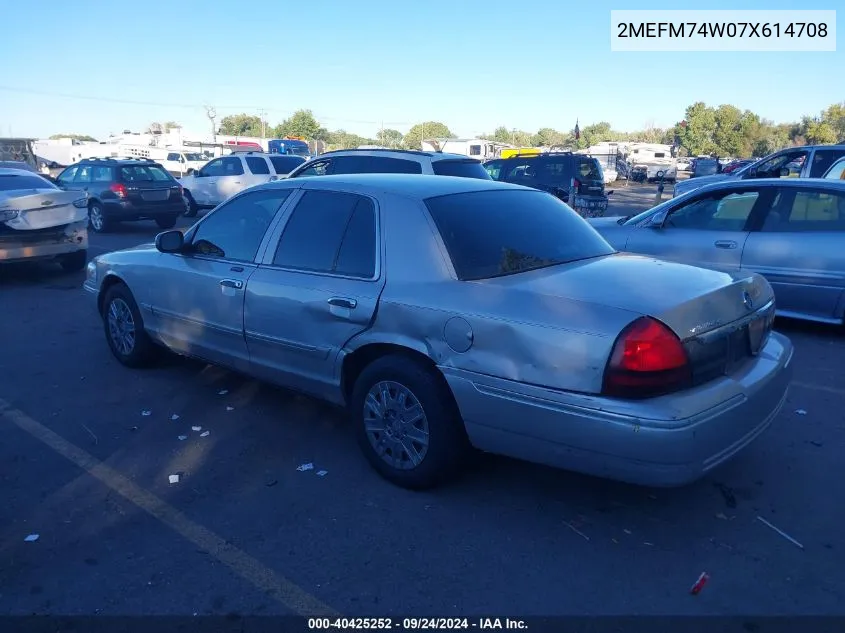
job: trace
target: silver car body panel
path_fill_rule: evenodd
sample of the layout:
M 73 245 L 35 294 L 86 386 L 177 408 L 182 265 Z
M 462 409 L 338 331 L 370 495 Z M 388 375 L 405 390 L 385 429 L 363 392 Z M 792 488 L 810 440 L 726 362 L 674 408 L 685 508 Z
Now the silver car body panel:
M 735 190 L 776 188 L 800 191 L 829 191 L 845 197 L 845 182 L 833 180 L 803 179 L 768 179 L 718 182 L 667 202 L 637 217 L 636 224 L 620 224 L 614 221 L 588 220 L 617 250 L 652 255 L 661 258 L 743 274 L 757 273 L 766 277 L 776 294 L 778 315 L 828 323 L 841 323 L 845 317 L 845 249 L 842 245 L 845 231 L 765 232 L 759 230 L 739 231 L 714 231 L 672 228 L 649 229 L 650 218 L 670 213 L 700 195 Z M 733 248 L 723 247 L 732 244 Z
M 272 265 L 275 247 L 301 192 L 295 191 L 281 207 L 259 249 L 253 265 L 243 267 L 243 289 L 221 301 L 219 288 L 203 290 L 203 274 L 216 281 L 231 262 L 187 262 L 200 258 L 161 253 L 147 246 L 99 256 L 89 271 L 86 289 L 101 299 L 103 286 L 118 278 L 129 286 L 142 308 L 147 332 L 179 353 L 200 357 L 342 405 L 345 400 L 343 369 L 346 360 L 372 345 L 390 345 L 427 356 L 445 377 L 457 401 L 473 444 L 485 450 L 634 482 L 673 485 L 689 482 L 745 445 L 769 424 L 781 404 L 790 377 L 792 346 L 785 337 L 770 335 L 761 351 L 737 371 L 683 392 L 635 402 L 600 396 L 606 361 L 621 330 L 642 315 L 659 318 L 687 342 L 744 322 L 771 303 L 772 289 L 759 275 L 712 271 L 635 255 L 618 254 L 492 279 L 460 282 L 423 201 L 428 196 L 523 187 L 490 181 L 448 177 L 357 175 L 279 181 L 264 188 L 343 191 L 369 197 L 377 204 L 379 248 L 375 277 L 367 280 L 289 270 Z M 156 294 L 181 295 L 193 308 L 168 330 Z M 186 289 L 173 273 L 188 265 L 203 269 L 194 288 Z M 343 301 L 353 301 L 355 309 L 344 308 Z

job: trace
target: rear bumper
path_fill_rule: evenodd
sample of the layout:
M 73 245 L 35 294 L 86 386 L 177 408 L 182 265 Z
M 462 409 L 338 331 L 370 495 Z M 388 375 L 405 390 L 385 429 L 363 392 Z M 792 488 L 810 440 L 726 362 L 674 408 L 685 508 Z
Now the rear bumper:
M 598 476 L 642 485 L 672 487 L 691 483 L 735 455 L 765 431 L 782 408 L 791 379 L 793 347 L 786 337 L 773 333 L 762 352 L 735 374 L 684 392 L 643 401 L 626 401 L 557 391 L 447 368 L 441 368 L 455 396 L 472 443 L 481 450 Z
M 169 201 L 165 203 L 141 204 L 125 201 L 103 201 L 102 204 L 105 217 L 116 220 L 151 219 L 159 217 L 177 215 L 185 212 L 186 208 L 184 202 L 180 201 Z
M 87 249 L 88 244 L 87 221 L 69 224 L 64 227 L 58 227 L 54 230 L 20 231 L 19 235 L 4 233 L 0 235 L 0 262 L 5 263 L 43 259 L 49 259 Z

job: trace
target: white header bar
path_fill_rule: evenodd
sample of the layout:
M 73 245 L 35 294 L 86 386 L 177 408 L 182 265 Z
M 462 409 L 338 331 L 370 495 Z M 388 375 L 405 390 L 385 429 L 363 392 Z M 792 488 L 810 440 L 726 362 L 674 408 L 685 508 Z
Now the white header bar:
M 753 52 L 805 52 L 836 51 L 836 10 L 612 10 L 611 15 L 611 51 L 695 52 L 730 51 Z

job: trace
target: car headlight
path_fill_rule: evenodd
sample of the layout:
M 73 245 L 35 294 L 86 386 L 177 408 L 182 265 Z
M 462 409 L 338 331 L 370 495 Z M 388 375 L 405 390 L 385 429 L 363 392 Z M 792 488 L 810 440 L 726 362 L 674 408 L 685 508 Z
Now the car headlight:
M 86 208 L 88 204 L 88 200 L 87 195 L 85 197 L 79 198 L 73 201 L 73 206 L 77 208 Z
M 19 210 L 5 208 L 0 210 L 0 222 L 4 222 L 15 219 L 19 216 Z
M 97 278 L 97 267 L 96 262 L 92 260 L 87 265 L 86 272 L 87 280 L 91 282 L 96 282 Z

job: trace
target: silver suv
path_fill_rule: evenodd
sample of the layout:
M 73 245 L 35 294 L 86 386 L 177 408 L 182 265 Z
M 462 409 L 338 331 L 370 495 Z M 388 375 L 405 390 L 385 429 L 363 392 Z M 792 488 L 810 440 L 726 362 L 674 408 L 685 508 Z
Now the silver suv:
M 490 176 L 480 161 L 460 154 L 406 150 L 370 149 L 350 149 L 333 151 L 324 153 L 293 170 L 288 177 L 293 178 L 300 177 L 345 174 L 374 173 L 395 173 L 452 176 L 491 180 Z

